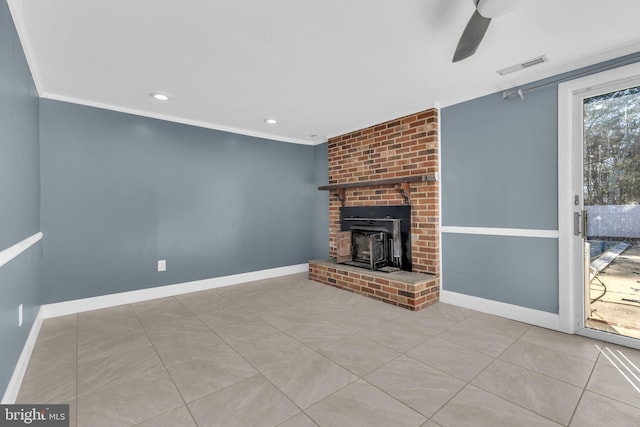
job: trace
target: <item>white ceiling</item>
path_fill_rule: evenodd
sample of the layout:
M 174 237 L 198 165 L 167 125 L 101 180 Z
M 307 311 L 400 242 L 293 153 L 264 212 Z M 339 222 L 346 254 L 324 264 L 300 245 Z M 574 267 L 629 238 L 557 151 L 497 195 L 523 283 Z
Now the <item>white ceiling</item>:
M 454 65 L 451 60 L 459 38 L 474 9 L 473 0 L 16 0 L 8 0 L 39 92 L 41 96 L 213 128 L 293 142 L 318 143 L 331 137 L 435 106 L 448 105 L 640 50 L 640 0 L 525 0 L 513 13 L 494 19 L 476 55 Z M 501 78 L 495 71 L 543 54 L 551 61 Z M 150 91 L 170 94 L 171 100 L 163 104 L 149 97 Z M 266 117 L 278 119 L 276 126 L 264 123 Z

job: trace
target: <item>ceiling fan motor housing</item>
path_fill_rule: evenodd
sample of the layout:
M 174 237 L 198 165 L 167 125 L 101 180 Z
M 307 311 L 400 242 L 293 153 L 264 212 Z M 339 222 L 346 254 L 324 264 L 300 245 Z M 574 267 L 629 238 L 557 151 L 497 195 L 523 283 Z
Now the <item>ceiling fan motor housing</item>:
M 486 18 L 493 18 L 504 15 L 510 12 L 514 9 L 520 4 L 521 0 L 473 0 L 476 8 L 481 15 Z

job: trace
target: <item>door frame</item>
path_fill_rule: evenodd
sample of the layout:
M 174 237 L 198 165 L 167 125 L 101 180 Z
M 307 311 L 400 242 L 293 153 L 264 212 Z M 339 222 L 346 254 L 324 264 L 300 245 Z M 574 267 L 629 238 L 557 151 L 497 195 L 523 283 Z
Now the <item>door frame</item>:
M 591 329 L 585 327 L 584 288 L 583 250 L 582 239 L 573 235 L 573 213 L 581 211 L 583 202 L 582 177 L 582 101 L 584 97 L 595 96 L 593 92 L 602 89 L 605 94 L 610 87 L 618 85 L 640 85 L 640 62 L 565 82 L 558 85 L 558 195 L 559 267 L 559 311 L 560 329 L 565 332 L 578 334 L 605 341 L 640 349 L 640 340 L 610 333 Z M 574 204 L 574 197 L 577 193 L 580 197 L 578 206 Z

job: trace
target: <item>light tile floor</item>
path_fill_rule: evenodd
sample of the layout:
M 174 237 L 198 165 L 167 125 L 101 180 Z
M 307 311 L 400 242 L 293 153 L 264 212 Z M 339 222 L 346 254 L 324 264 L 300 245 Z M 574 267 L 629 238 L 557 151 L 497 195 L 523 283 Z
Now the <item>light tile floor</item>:
M 310 281 L 300 274 L 45 320 L 42 327 L 18 399 L 18 403 L 70 403 L 72 426 L 395 426 L 640 426 L 640 394 L 598 350 L 602 343 L 582 337 L 567 335 L 442 303 L 414 313 Z M 640 351 L 605 344 L 630 367 L 640 367 Z

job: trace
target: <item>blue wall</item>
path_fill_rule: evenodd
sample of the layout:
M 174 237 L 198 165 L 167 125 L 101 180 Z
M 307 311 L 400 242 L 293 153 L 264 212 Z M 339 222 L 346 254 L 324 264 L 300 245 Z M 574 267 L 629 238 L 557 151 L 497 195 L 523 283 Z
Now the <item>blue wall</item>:
M 557 82 L 545 87 L 527 92 L 522 100 L 516 97 L 504 101 L 502 92 L 443 108 L 441 114 L 442 238 L 442 286 L 444 290 L 558 314 L 558 239 L 546 237 L 511 237 L 494 235 L 493 229 L 511 229 L 517 234 L 542 231 L 558 231 L 558 117 Z M 612 66 L 618 59 L 530 84 L 532 85 L 589 74 L 601 66 Z M 464 231 L 464 226 L 485 229 L 484 234 L 471 234 Z M 634 54 L 618 60 L 638 61 L 640 54 Z M 463 227 L 452 231 L 445 227 Z
M 328 194 L 316 189 L 327 182 L 327 145 L 311 146 L 298 145 L 222 132 L 49 100 L 40 101 L 6 2 L 0 0 L 0 252 L 42 230 L 45 238 L 0 268 L 0 392 L 5 391 L 41 304 L 55 302 L 304 263 L 313 258 L 328 256 Z M 18 304 L 24 304 L 24 326 L 18 328 Z M 156 272 L 157 259 L 167 259 L 167 272 Z
M 0 252 L 40 231 L 40 196 L 38 118 L 38 96 L 11 17 L 5 0 L 0 2 Z M 40 305 L 42 252 L 40 242 L 0 268 L 0 395 L 2 395 L 10 379 Z M 24 305 L 24 325 L 18 328 L 18 304 Z
M 304 263 L 322 251 L 319 241 L 328 237 L 316 228 L 314 209 L 319 204 L 316 180 L 321 178 L 318 165 L 326 166 L 322 148 L 279 142 L 206 129 L 56 101 L 42 100 L 40 110 L 42 197 L 42 229 L 46 238 L 43 244 L 44 304 Z M 167 272 L 156 271 L 157 259 L 167 259 Z
M 503 100 L 501 92 L 445 108 L 441 111 L 442 195 L 442 226 L 551 230 L 557 230 L 557 85 L 528 93 L 523 102 L 519 98 Z M 554 313 L 558 313 L 558 239 L 493 236 L 489 235 L 456 234 L 444 232 L 442 237 L 443 289 L 464 294 Z
M 553 86 L 528 93 L 523 102 L 517 97 L 504 101 L 501 92 L 445 108 L 441 111 L 442 155 L 442 226 L 459 226 L 557 230 L 557 87 Z
M 517 305 L 553 313 L 558 313 L 558 239 L 443 233 L 442 240 L 444 289 L 486 299 Z

